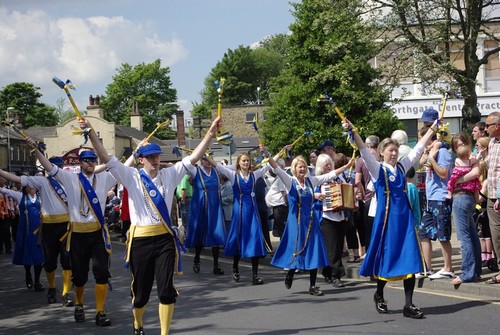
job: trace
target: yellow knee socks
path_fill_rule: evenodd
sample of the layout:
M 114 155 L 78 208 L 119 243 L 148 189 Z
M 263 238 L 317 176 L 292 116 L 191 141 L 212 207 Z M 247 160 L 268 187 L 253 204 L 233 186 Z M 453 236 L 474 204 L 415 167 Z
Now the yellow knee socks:
M 62 271 L 63 287 L 62 294 L 63 296 L 69 293 L 70 291 L 71 285 L 71 281 L 72 271 L 70 270 L 64 270 Z
M 53 272 L 46 272 L 47 281 L 48 283 L 48 287 L 52 289 L 55 288 L 55 271 L 51 271 Z
M 171 304 L 159 304 L 159 316 L 161 328 L 161 335 L 168 335 L 169 333 L 170 325 L 171 323 L 174 310 L 174 305 L 173 303 Z
M 96 284 L 95 287 L 95 291 L 96 309 L 96 313 L 100 313 L 98 312 L 104 311 L 104 306 L 108 290 L 108 284 Z
M 75 304 L 78 305 L 83 305 L 84 287 L 85 286 L 80 287 L 74 286 L 73 291 L 74 289 L 75 299 Z
M 137 308 L 135 307 L 133 308 L 134 324 L 134 328 L 137 329 L 141 327 L 143 327 L 143 315 L 145 310 L 145 306 L 141 308 Z

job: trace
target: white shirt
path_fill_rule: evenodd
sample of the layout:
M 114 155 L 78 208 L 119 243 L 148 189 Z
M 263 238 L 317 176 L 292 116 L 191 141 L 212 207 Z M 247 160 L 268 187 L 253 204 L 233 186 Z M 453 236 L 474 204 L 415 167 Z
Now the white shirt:
M 397 176 L 398 170 L 397 166 L 392 166 L 384 162 L 379 162 L 370 152 L 367 148 L 360 149 L 360 153 L 362 157 L 369 172 L 373 182 L 375 182 L 379 179 L 380 165 L 383 164 L 395 176 Z M 412 149 L 408 155 L 404 157 L 399 161 L 402 165 L 405 171 L 407 171 L 409 167 L 413 166 L 422 154 L 425 148 L 422 144 L 418 143 L 413 149 Z
M 111 174 L 121 183 L 127 188 L 128 193 L 131 225 L 142 226 L 162 224 L 154 209 L 153 205 L 149 203 L 146 196 L 143 192 L 143 183 L 139 172 L 136 168 L 126 166 L 119 162 L 116 157 L 112 157 L 110 161 L 106 164 Z M 189 155 L 181 161 L 170 167 L 161 169 L 155 178 L 151 178 L 153 182 L 165 201 L 170 215 L 171 211 L 172 203 L 176 188 L 188 170 L 193 168 Z
M 73 172 L 63 170 L 53 165 L 53 168 L 49 174 L 55 177 L 65 188 L 67 196 L 70 221 L 83 223 L 98 222 L 99 220 L 93 216 L 91 209 L 89 210 L 87 201 L 83 197 L 78 174 Z M 89 180 L 90 185 L 94 185 L 93 187 L 99 201 L 102 213 L 104 214 L 107 195 L 108 191 L 117 183 L 115 178 L 108 172 L 102 172 L 97 174 L 93 174 L 90 178 L 86 176 L 87 180 Z
M 286 192 L 286 187 L 279 177 L 274 177 L 267 172 L 264 176 L 264 179 L 268 188 L 265 198 L 267 206 L 271 208 L 274 207 L 284 205 L 286 204 L 284 199 L 283 192 Z
M 39 176 L 21 176 L 21 186 L 29 186 L 36 189 L 40 192 L 41 205 L 41 211 L 43 215 L 53 215 L 68 214 L 68 208 L 62 201 L 53 188 L 50 184 L 49 180 L 45 177 Z M 61 187 L 64 188 L 61 183 Z

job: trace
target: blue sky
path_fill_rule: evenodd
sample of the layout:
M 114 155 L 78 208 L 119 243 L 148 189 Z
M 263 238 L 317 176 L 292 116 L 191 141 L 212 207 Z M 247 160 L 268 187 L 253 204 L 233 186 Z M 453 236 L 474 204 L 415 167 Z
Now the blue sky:
M 56 76 L 64 80 L 70 79 L 78 86 L 73 95 L 80 109 L 87 107 L 88 95 L 104 94 L 107 86 L 122 63 L 137 64 L 143 62 L 148 63 L 160 57 L 163 66 L 169 66 L 172 83 L 178 94 L 178 103 L 185 111 L 190 110 L 192 101 L 200 101 L 199 93 L 203 87 L 204 79 L 228 49 L 234 49 L 241 45 L 251 45 L 270 35 L 288 32 L 288 27 L 293 21 L 289 0 L 184 0 L 180 1 L 164 0 L 0 0 L 0 88 L 14 82 L 30 82 L 41 88 L 42 102 L 54 105 L 58 98 L 65 97 L 64 92 L 51 82 L 51 77 Z

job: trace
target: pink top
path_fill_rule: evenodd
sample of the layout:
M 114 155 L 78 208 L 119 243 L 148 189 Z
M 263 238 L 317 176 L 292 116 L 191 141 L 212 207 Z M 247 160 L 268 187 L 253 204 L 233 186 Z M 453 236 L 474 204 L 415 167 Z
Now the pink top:
M 466 191 L 475 192 L 481 190 L 481 184 L 478 178 L 475 178 L 469 181 L 456 185 L 457 179 L 462 176 L 463 176 L 472 170 L 472 165 L 466 166 L 455 166 L 453 170 L 452 174 L 448 182 L 448 190 L 452 192 L 461 191 Z

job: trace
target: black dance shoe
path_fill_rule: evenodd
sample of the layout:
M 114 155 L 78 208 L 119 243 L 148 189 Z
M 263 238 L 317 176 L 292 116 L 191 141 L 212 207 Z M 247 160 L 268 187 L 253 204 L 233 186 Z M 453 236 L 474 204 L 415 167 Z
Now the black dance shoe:
M 44 291 L 44 286 L 40 283 L 35 283 L 34 286 L 34 291 L 36 292 L 40 292 Z
M 193 270 L 195 273 L 199 273 L 200 271 L 200 263 L 198 262 L 194 262 L 193 265 Z
M 215 264 L 217 265 L 214 265 L 213 274 L 219 275 L 223 275 L 224 274 L 224 270 L 221 268 L 219 264 Z
M 420 319 L 424 317 L 424 315 L 420 308 L 412 304 L 409 306 L 404 306 L 403 310 L 403 314 L 406 318 L 407 317 L 415 319 Z
M 375 307 L 378 313 L 380 313 L 384 314 L 388 313 L 387 302 L 387 301 L 377 295 L 377 293 L 375 293 L 374 296 Z
M 320 289 L 318 286 L 310 286 L 309 289 L 309 294 L 315 296 L 323 296 L 324 294 Z
M 134 328 L 134 335 L 145 335 L 145 333 L 143 327 L 140 327 L 137 329 Z
M 85 314 L 84 310 L 83 305 L 75 305 L 74 316 L 74 318 L 77 323 L 81 323 L 85 321 Z
M 287 274 L 285 280 L 285 286 L 288 290 L 289 289 L 292 287 L 293 279 L 293 275 L 291 275 Z
M 325 282 L 331 284 L 333 283 L 333 280 L 331 276 L 324 276 Z
M 96 314 L 95 321 L 96 325 L 103 327 L 112 325 L 111 324 L 111 320 L 107 317 L 106 312 L 102 311 L 101 311 Z
M 73 305 L 73 299 L 72 301 L 71 297 L 69 293 L 64 295 L 63 296 L 63 307 L 72 307 Z
M 56 289 L 54 288 L 49 288 L 48 291 L 47 295 L 47 299 L 49 304 L 56 303 Z
M 264 284 L 263 280 L 261 280 L 263 279 L 257 276 L 254 276 L 252 280 L 252 284 L 255 285 L 260 285 Z
M 346 287 L 345 286 L 345 284 L 341 279 L 333 277 L 331 282 L 333 287 L 340 288 Z
M 25 280 L 26 286 L 28 289 L 32 289 L 33 287 L 33 281 L 31 277 L 31 274 L 27 274 Z

